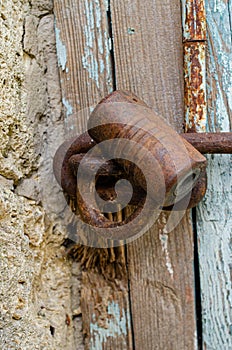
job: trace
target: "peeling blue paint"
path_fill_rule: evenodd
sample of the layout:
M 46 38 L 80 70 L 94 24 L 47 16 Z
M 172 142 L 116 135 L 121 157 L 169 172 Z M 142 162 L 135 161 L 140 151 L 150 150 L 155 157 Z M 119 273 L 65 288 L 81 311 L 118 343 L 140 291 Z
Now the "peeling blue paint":
M 113 301 L 108 304 L 108 317 L 105 321 L 106 323 L 103 328 L 97 324 L 96 316 L 94 313 L 92 317 L 93 322 L 90 324 L 91 344 L 91 350 L 102 350 L 104 344 L 107 340 L 107 338 L 111 337 L 115 338 L 121 335 L 121 336 L 125 337 L 130 329 L 130 321 L 129 310 L 125 311 L 123 308 L 121 311 L 119 305 Z M 126 342 L 125 345 L 126 347 Z
M 58 64 L 62 69 L 64 72 L 66 65 L 67 61 L 67 57 L 66 48 L 64 44 L 62 42 L 60 36 L 60 31 L 56 26 L 56 20 L 55 22 L 55 28 L 56 44 L 57 56 L 58 60 Z
M 129 35 L 133 35 L 135 33 L 135 29 L 130 27 L 130 29 L 129 27 L 127 31 Z
M 227 4 L 220 0 L 214 0 L 214 5 L 213 12 L 215 13 L 219 12 L 217 13 L 221 13 L 224 12 L 227 6 Z
M 216 131 L 218 128 L 224 131 L 230 131 L 231 126 L 228 116 L 228 111 L 232 114 L 232 56 L 231 45 L 232 47 L 231 37 L 230 16 L 228 10 L 228 6 L 227 2 L 215 0 L 206 1 L 207 24 L 209 29 L 210 37 L 208 41 L 208 50 L 210 59 L 208 63 L 208 72 L 210 72 L 210 81 L 207 82 L 207 91 L 209 97 L 213 95 L 216 97 L 210 100 L 210 107 L 208 110 L 208 114 L 209 124 L 211 128 L 211 131 Z
M 231 155 L 208 155 L 207 178 L 207 191 L 205 197 L 197 209 L 197 227 L 199 246 L 199 257 L 201 280 L 202 320 L 204 350 L 216 349 L 232 349 L 231 325 L 232 321 L 231 307 L 232 308 L 231 277 L 231 205 L 232 201 L 231 182 Z M 208 131 L 230 131 L 231 127 L 230 117 L 232 112 L 232 57 L 231 22 L 232 12 L 231 1 L 215 0 L 206 0 L 206 15 L 208 35 L 207 86 L 208 108 Z
M 110 0 L 104 0 L 105 10 L 108 11 L 109 9 L 109 4 Z
M 102 23 L 103 19 L 102 17 L 104 13 L 100 5 L 100 1 L 98 0 L 93 1 L 85 0 L 85 8 L 86 24 L 84 28 L 85 42 L 84 50 L 84 54 L 82 58 L 82 62 L 83 68 L 87 70 L 90 79 L 94 81 L 96 85 L 100 90 L 101 86 L 101 82 L 104 83 L 106 82 L 109 87 L 109 93 L 112 89 L 111 58 L 110 60 L 111 41 L 109 37 L 109 33 L 105 30 L 102 29 L 106 26 Z M 108 0 L 105 3 L 105 23 L 107 20 L 107 16 L 106 12 L 108 8 Z
M 73 107 L 71 105 L 69 101 L 64 98 L 63 97 L 62 102 L 66 109 L 66 115 L 68 118 L 71 114 L 72 116 L 73 111 Z
M 99 61 L 100 65 L 100 72 L 101 74 L 104 72 L 105 64 L 104 66 L 104 62 L 101 58 Z

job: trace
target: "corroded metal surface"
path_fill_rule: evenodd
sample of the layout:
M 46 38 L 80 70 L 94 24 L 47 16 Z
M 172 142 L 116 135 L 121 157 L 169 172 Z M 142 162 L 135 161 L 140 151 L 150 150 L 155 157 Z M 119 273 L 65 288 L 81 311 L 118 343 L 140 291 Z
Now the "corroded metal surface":
M 84 164 L 86 177 L 94 168 L 99 169 L 96 180 L 97 191 L 101 198 L 111 200 L 115 199 L 114 185 L 122 175 L 132 183 L 134 192 L 131 203 L 137 207 L 134 213 L 127 221 L 131 220 L 140 213 L 142 204 L 149 196 L 155 207 L 160 199 L 160 188 L 165 184 L 165 199 L 162 206 L 170 210 L 178 197 L 179 205 L 174 209 L 182 210 L 196 205 L 203 196 L 206 188 L 205 181 L 205 170 L 206 162 L 204 157 L 185 140 L 179 136 L 161 119 L 154 115 L 152 110 L 147 107 L 138 97 L 132 94 L 116 91 L 102 100 L 91 115 L 89 132 L 95 141 L 86 133 L 73 140 L 64 154 L 64 150 L 67 146 L 59 148 L 54 159 L 54 172 L 64 191 L 73 197 L 77 197 L 78 207 L 84 221 L 94 226 L 109 227 L 117 225 L 106 218 L 100 211 L 93 209 L 92 203 L 88 208 L 77 188 L 76 177 L 77 169 L 85 153 L 98 143 L 107 139 L 123 138 L 142 145 L 143 156 L 139 167 L 128 160 L 123 160 L 109 161 L 99 168 L 100 158 L 90 159 Z M 151 119 L 157 119 L 155 126 L 149 130 L 156 130 L 154 136 L 141 126 L 140 121 L 144 121 L 149 113 L 153 115 Z M 181 194 L 181 190 L 194 180 L 194 188 L 193 195 L 190 200 L 191 188 Z M 118 123 L 112 124 L 108 118 L 112 113 L 116 113 Z M 103 117 L 104 125 L 94 126 L 97 119 Z M 117 155 L 113 158 L 120 158 L 121 152 L 120 143 L 116 147 Z M 129 120 L 138 120 L 138 124 L 127 125 L 125 117 Z M 152 182 L 152 188 L 148 196 L 147 190 L 147 181 Z M 144 169 L 148 165 L 148 171 L 145 179 L 140 169 Z M 176 194 L 178 184 L 183 182 L 183 186 L 178 187 L 179 195 Z M 62 166 L 60 171 L 60 163 L 63 156 Z M 186 206 L 186 198 L 189 194 L 188 202 Z M 133 153 L 134 147 L 129 151 Z M 125 221 L 119 224 L 124 225 Z M 115 103 L 120 101 L 125 103 Z M 157 172 L 158 163 L 160 164 Z M 164 184 L 162 182 L 164 177 Z
M 228 132 L 223 132 L 219 133 L 190 133 L 182 134 L 182 138 L 183 137 L 190 143 L 200 152 L 204 154 L 217 154 L 215 153 L 222 154 L 232 154 L 232 133 Z
M 182 2 L 182 17 L 183 33 L 183 37 L 184 41 L 201 41 L 206 40 L 206 20 L 205 5 L 205 1 L 203 0 L 186 0 Z
M 110 139 L 119 140 L 113 144 L 111 151 L 115 158 L 119 158 L 123 159 L 120 163 L 128 175 L 133 174 L 134 181 L 136 182 L 146 191 L 147 181 L 152 184 L 149 194 L 155 202 L 161 203 L 163 187 L 162 181 L 164 180 L 165 192 L 165 205 L 171 205 L 176 199 L 175 190 L 178 182 L 183 178 L 187 178 L 190 172 L 194 172 L 199 175 L 205 167 L 206 161 L 202 155 L 188 143 L 183 141 L 179 135 L 147 106 L 141 105 L 137 96 L 133 95 L 129 97 L 121 96 L 122 103 L 115 103 L 115 95 L 125 93 L 116 91 L 99 104 L 91 114 L 88 125 L 90 134 L 97 143 Z M 134 165 L 132 160 L 129 164 L 125 157 L 125 143 L 121 140 L 128 140 L 127 146 L 130 150 L 130 158 L 137 161 L 137 169 Z M 146 184 L 142 176 L 141 178 L 141 169 L 146 171 Z M 134 146 L 139 144 L 139 149 Z
M 96 144 L 87 132 L 78 137 L 64 142 L 57 150 L 53 160 L 53 170 L 57 181 L 61 186 L 65 192 L 71 196 L 76 197 L 76 178 L 73 172 L 72 168 L 69 163 L 69 159 L 76 154 L 82 154 L 88 152 L 91 148 L 95 146 Z
M 185 90 L 185 132 L 200 132 L 205 131 L 206 121 L 206 74 L 205 51 L 205 42 L 188 42 L 184 44 L 184 68 Z
M 195 207 L 202 199 L 205 195 L 207 187 L 207 176 L 206 171 L 202 172 L 202 173 L 198 179 L 196 184 L 193 188 L 191 193 L 191 197 L 184 198 L 177 203 L 176 202 L 175 207 L 173 206 L 165 207 L 162 209 L 167 210 L 173 210 L 177 211 L 186 210 L 186 200 L 188 204 L 187 209 L 189 209 Z
M 206 25 L 205 0 L 184 0 L 182 3 L 182 21 L 183 31 L 184 53 L 184 68 L 185 94 L 185 132 L 204 132 L 206 125 L 206 115 L 207 111 L 206 106 L 206 59 L 205 55 L 206 35 Z

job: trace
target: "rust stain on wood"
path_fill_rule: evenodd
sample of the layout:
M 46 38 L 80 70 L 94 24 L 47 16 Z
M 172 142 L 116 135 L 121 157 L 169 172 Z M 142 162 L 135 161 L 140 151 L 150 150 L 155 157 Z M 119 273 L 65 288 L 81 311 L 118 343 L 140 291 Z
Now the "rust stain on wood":
M 184 41 L 199 41 L 206 40 L 206 24 L 205 5 L 205 1 L 203 0 L 185 0 L 183 4 L 183 17 L 182 17 L 184 37 Z
M 186 298 L 186 302 L 189 303 L 193 303 L 194 301 L 194 297 L 193 292 L 191 286 L 186 286 L 185 288 Z
M 185 132 L 196 132 L 205 131 L 206 119 L 206 77 L 205 54 L 205 42 L 188 42 L 184 44 L 184 68 L 185 90 Z

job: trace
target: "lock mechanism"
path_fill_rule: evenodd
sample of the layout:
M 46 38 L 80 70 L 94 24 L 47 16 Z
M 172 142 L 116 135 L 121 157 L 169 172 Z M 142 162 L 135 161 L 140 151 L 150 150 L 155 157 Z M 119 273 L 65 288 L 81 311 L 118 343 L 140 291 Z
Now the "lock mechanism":
M 76 199 L 78 210 L 84 222 L 97 227 L 112 227 L 126 224 L 139 215 L 148 197 L 150 207 L 161 207 L 165 210 L 182 210 L 191 208 L 197 205 L 203 197 L 207 189 L 206 166 L 206 158 L 200 153 L 232 153 L 232 133 L 188 133 L 179 135 L 160 117 L 133 93 L 122 91 L 114 91 L 99 103 L 90 116 L 88 124 L 88 132 L 65 142 L 61 145 L 54 156 L 53 165 L 55 177 L 65 193 L 70 197 Z M 119 203 L 124 206 L 128 204 L 135 207 L 134 213 L 120 223 L 111 222 L 103 213 L 117 211 Z M 86 201 L 83 197 L 91 199 Z

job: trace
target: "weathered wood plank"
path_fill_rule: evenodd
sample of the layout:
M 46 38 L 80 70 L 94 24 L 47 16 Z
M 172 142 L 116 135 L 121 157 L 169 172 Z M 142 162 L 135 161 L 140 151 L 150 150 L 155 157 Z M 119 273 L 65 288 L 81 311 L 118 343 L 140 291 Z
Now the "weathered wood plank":
M 88 116 L 89 108 L 99 102 L 100 99 L 113 90 L 113 81 L 111 57 L 111 39 L 109 34 L 108 15 L 108 6 L 107 1 L 100 0 L 92 1 L 88 0 L 82 1 L 69 0 L 65 1 L 55 0 L 54 3 L 56 17 L 55 26 L 57 48 L 58 62 L 60 69 L 60 77 L 62 92 L 63 92 L 62 99 L 65 115 L 65 125 L 67 125 L 67 129 L 71 134 L 76 119 L 75 132 L 82 132 L 86 125 L 86 120 Z M 86 113 L 79 112 L 87 107 Z
M 179 1 L 172 1 L 148 0 L 147 1 L 119 2 L 111 4 L 112 12 L 114 43 L 114 48 L 116 63 L 116 73 L 117 89 L 128 89 L 133 91 L 147 103 L 163 116 L 173 122 L 177 130 L 182 130 L 183 114 L 183 71 L 182 52 L 180 48 L 181 32 L 181 13 Z
M 60 68 L 60 77 L 64 110 L 64 121 L 67 132 L 66 138 L 81 132 L 86 128 L 86 122 L 91 106 L 96 105 L 102 97 L 112 91 L 114 83 L 111 60 L 111 43 L 108 12 L 108 1 L 100 0 L 85 0 L 81 1 L 75 0 L 55 0 L 54 4 L 56 19 L 56 34 L 58 61 Z M 81 309 L 86 349 L 98 350 L 121 349 L 132 349 L 131 323 L 129 310 L 128 283 L 124 248 L 118 248 L 117 253 L 121 252 L 115 259 L 120 259 L 120 264 L 123 275 L 118 273 L 114 267 L 114 253 L 111 257 L 111 262 L 103 275 L 97 268 L 89 268 L 82 274 L 81 299 Z M 85 267 L 90 260 L 100 253 L 90 248 L 82 251 L 82 262 Z M 73 289 L 73 304 L 76 305 L 76 301 L 80 296 Z
M 164 212 L 158 222 L 145 236 L 129 244 L 127 253 L 130 282 L 131 303 L 135 349 L 195 349 L 195 326 L 193 268 L 193 247 L 191 223 L 186 215 L 174 231 L 167 233 L 164 228 L 167 218 Z M 128 89 L 134 91 L 159 113 L 171 122 L 178 130 L 182 130 L 183 116 L 183 69 L 182 46 L 181 17 L 180 1 L 174 0 L 157 0 L 137 1 L 121 0 L 111 4 L 114 41 L 114 48 L 117 88 Z
M 232 306 L 231 289 L 231 238 L 232 228 L 231 205 L 232 201 L 231 182 L 231 164 L 232 159 L 230 155 L 217 155 L 208 157 L 208 186 L 205 198 L 197 211 L 197 227 L 199 246 L 199 255 L 201 279 L 202 317 L 203 335 L 204 350 L 219 349 L 232 349 L 232 344 L 231 326 L 232 322 L 231 308 Z
M 208 188 L 205 198 L 198 208 L 197 213 L 197 227 L 199 246 L 199 256 L 201 279 L 202 314 L 203 332 L 203 348 L 207 350 L 232 349 L 232 321 L 231 268 L 232 254 L 231 245 L 232 223 L 231 209 L 232 197 L 231 187 L 232 159 L 230 155 L 208 156 Z M 232 112 L 232 61 L 231 22 L 232 12 L 231 1 L 224 0 L 220 1 L 206 0 L 206 13 L 208 42 L 207 65 L 207 90 L 208 112 L 208 122 L 207 126 L 209 131 L 227 131 L 231 130 Z
M 127 286 L 127 278 L 110 280 L 99 274 L 89 271 L 83 273 L 82 284 L 83 282 L 82 293 L 82 312 L 84 316 L 83 319 L 83 332 L 88 341 L 86 345 L 86 349 L 97 350 L 117 349 L 118 350 L 133 349 L 132 344 L 131 324 L 129 300 L 125 297 L 128 293 Z
M 219 1 L 207 0 L 206 3 L 207 34 L 208 38 L 207 69 L 207 89 L 208 97 L 207 101 L 208 105 L 208 131 L 230 131 L 232 123 L 232 52 L 232 36 L 231 29 L 232 25 L 231 18 L 232 10 L 230 1 L 226 0 Z

